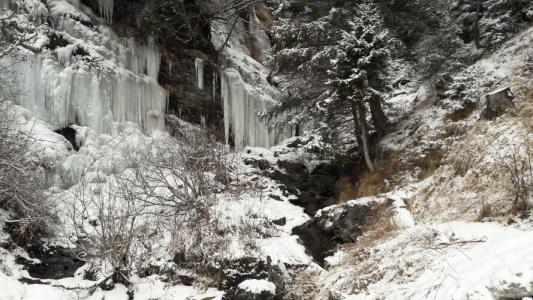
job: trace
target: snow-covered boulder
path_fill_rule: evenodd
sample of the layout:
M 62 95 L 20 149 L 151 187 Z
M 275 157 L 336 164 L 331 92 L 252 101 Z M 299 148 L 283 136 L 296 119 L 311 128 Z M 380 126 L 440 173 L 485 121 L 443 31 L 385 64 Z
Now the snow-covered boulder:
M 383 203 L 383 199 L 369 197 L 350 201 L 340 204 L 327 207 L 318 211 L 315 215 L 313 219 L 294 229 L 293 233 L 297 234 L 302 240 L 315 259 L 321 261 L 327 256 L 331 254 L 330 251 L 334 249 L 336 245 L 344 243 L 354 242 L 362 233 L 361 226 L 372 212 L 376 210 L 379 205 Z
M 267 280 L 263 280 L 252 279 L 241 282 L 238 286 L 238 290 L 234 298 L 236 300 L 264 300 L 273 299 L 276 293 L 276 289 L 275 284 Z

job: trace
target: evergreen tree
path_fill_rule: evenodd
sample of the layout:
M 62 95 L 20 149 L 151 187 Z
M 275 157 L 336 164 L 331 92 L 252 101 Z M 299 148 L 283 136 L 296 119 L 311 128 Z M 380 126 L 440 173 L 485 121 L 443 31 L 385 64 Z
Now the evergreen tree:
M 288 22 L 282 21 L 276 29 L 275 36 L 276 43 L 272 60 L 274 67 L 285 81 L 281 83 L 289 95 L 273 113 L 294 109 L 299 112 L 301 117 L 310 113 L 325 120 L 333 120 L 348 114 L 353 119 L 355 132 L 360 152 L 364 156 L 369 170 L 373 171 L 373 167 L 368 137 L 367 108 L 370 108 L 372 124 L 375 130 L 380 134 L 384 132 L 387 121 L 382 109 L 380 91 L 384 86 L 381 77 L 387 57 L 387 52 L 384 32 L 380 31 L 382 27 L 381 17 L 376 9 L 369 5 L 343 5 L 339 7 L 332 6 L 323 17 L 306 6 L 308 17 L 299 22 Z M 323 9 L 315 4 L 312 8 Z

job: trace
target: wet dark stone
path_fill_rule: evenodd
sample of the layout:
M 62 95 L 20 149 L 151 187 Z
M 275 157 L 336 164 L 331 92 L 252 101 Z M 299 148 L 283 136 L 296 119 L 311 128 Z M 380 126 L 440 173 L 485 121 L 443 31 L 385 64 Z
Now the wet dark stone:
M 247 158 L 245 159 L 244 160 L 244 164 L 252 166 L 261 170 L 265 170 L 270 168 L 271 167 L 269 162 L 265 159 L 259 159 Z
M 74 150 L 77 151 L 79 150 L 79 146 L 76 142 L 76 130 L 70 127 L 65 127 L 63 128 L 62 128 L 55 130 L 55 132 L 65 137 L 71 144 Z
M 332 210 L 324 211 L 319 215 L 304 224 L 293 229 L 293 234 L 298 235 L 309 253 L 318 263 L 322 264 L 325 257 L 332 255 L 338 245 L 355 241 L 362 234 L 361 227 L 367 216 L 371 214 L 373 207 L 366 205 L 359 205 L 347 204 Z
M 280 226 L 284 226 L 286 223 L 286 219 L 287 218 L 283 217 L 282 218 L 274 220 L 271 222 L 273 223 Z
M 17 258 L 17 263 L 22 264 L 27 270 L 31 277 L 45 279 L 58 279 L 70 277 L 73 277 L 76 270 L 82 266 L 85 263 L 75 257 L 73 250 L 61 248 L 51 248 L 45 251 L 40 247 L 34 246 L 30 246 L 27 250 L 30 256 L 30 257 L 39 259 L 42 263 L 37 264 L 20 257 Z

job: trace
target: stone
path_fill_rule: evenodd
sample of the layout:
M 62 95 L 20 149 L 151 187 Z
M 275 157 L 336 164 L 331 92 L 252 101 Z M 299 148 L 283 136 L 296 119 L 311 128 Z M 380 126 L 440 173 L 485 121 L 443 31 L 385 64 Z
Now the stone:
M 282 226 L 286 225 L 286 217 L 282 217 L 282 218 L 274 220 L 271 222 L 274 223 L 276 225 Z
M 246 280 L 242 282 L 238 285 L 237 291 L 232 299 L 237 300 L 267 300 L 274 299 L 276 293 L 276 289 L 275 284 L 267 280 L 258 280 L 252 279 L 250 280 Z
M 482 115 L 484 117 L 487 119 L 492 119 L 501 115 L 509 109 L 514 107 L 514 100 L 515 96 L 511 91 L 510 87 L 506 87 L 501 89 L 496 90 L 486 95 L 486 107 Z
M 363 203 L 351 201 L 344 204 L 329 206 L 317 212 L 313 219 L 300 226 L 294 228 L 292 233 L 299 236 L 306 248 L 315 259 L 320 263 L 324 263 L 324 258 L 332 254 L 337 245 L 346 243 L 355 242 L 358 237 L 362 234 L 361 227 L 367 216 L 371 214 L 375 207 L 376 202 Z

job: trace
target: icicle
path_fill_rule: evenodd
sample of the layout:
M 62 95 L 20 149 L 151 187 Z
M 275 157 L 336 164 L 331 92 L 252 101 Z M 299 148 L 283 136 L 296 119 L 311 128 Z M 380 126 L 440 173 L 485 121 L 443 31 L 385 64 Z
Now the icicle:
M 126 40 L 125 45 L 120 45 L 118 41 L 111 41 L 111 43 L 116 43 L 116 52 L 120 62 L 129 70 L 139 75 L 147 75 L 153 79 L 157 80 L 161 62 L 160 53 L 153 37 L 149 37 L 147 46 L 140 45 L 132 38 Z
M 157 80 L 159 72 L 160 64 L 160 53 L 155 43 L 155 38 L 151 35 L 148 39 L 148 46 L 144 48 L 146 64 L 147 75 L 153 79 Z
M 202 59 L 196 57 L 195 62 L 196 77 L 197 87 L 198 89 L 203 90 L 204 84 L 204 63 Z
M 111 24 L 112 22 L 114 4 L 114 0 L 98 0 L 99 6 L 99 10 L 100 14 L 107 22 Z
M 201 118 L 201 126 L 205 128 L 206 126 L 206 120 L 205 116 L 202 115 Z
M 275 137 L 269 134 L 268 124 L 259 117 L 258 113 L 263 113 L 273 104 L 273 100 L 264 98 L 260 95 L 247 88 L 238 71 L 234 69 L 227 69 L 221 76 L 221 94 L 223 103 L 224 115 L 224 121 L 225 143 L 229 144 L 231 132 L 236 150 L 240 150 L 246 146 L 270 147 L 276 143 Z
M 0 61 L 0 66 L 13 65 L 14 71 L 21 77 L 14 80 L 24 92 L 18 95 L 16 103 L 32 111 L 48 122 L 58 127 L 65 127 L 74 123 L 92 128 L 98 132 L 110 132 L 114 121 L 123 122 L 134 122 L 146 131 L 150 131 L 164 127 L 164 114 L 169 94 L 152 78 L 145 76 L 136 76 L 125 70 L 120 70 L 116 73 L 106 74 L 97 70 L 88 68 L 75 70 L 69 67 L 64 68 L 56 61 L 50 57 L 38 55 L 29 55 L 23 59 L 15 58 Z
M 172 71 L 173 63 L 171 60 L 168 60 L 167 64 L 168 66 L 168 70 L 169 76 L 172 75 Z
M 55 49 L 56 54 L 59 62 L 64 66 L 66 66 L 70 65 L 73 51 L 78 47 L 75 45 L 70 44 L 64 47 L 62 47 Z

